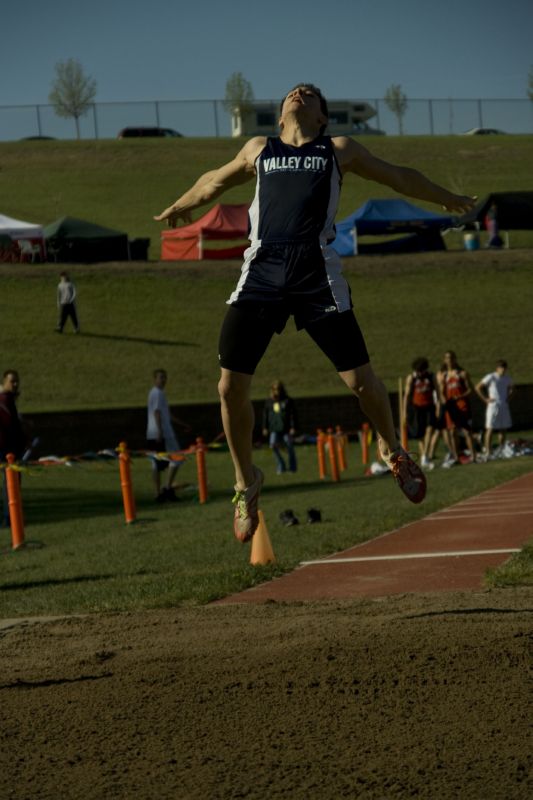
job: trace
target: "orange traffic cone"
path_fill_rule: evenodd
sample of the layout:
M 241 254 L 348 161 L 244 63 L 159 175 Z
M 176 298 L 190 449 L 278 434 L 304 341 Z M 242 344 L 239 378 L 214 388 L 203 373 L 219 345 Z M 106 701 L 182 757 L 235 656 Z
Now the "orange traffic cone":
M 250 563 L 255 566 L 263 566 L 269 563 L 275 563 L 276 561 L 263 513 L 260 509 L 258 512 L 259 518 L 259 525 L 252 540 Z

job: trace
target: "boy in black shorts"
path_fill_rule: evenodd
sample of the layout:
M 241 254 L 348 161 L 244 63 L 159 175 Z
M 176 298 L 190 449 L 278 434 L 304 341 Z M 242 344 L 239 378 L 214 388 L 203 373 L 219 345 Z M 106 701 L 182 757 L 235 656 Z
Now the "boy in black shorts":
M 191 211 L 219 197 L 226 190 L 255 177 L 257 190 L 249 210 L 250 240 L 238 285 L 228 301 L 229 308 L 221 329 L 219 354 L 221 369 L 219 386 L 223 424 L 236 473 L 234 531 L 239 541 L 249 541 L 258 527 L 258 499 L 263 480 L 262 472 L 252 464 L 253 409 L 250 399 L 250 387 L 253 374 L 274 333 L 280 333 L 292 314 L 299 329 L 304 328 L 328 357 L 350 390 L 359 398 L 361 408 L 378 431 L 382 454 L 404 494 L 414 503 L 422 502 L 426 489 L 424 474 L 399 445 L 386 389 L 372 371 L 365 343 L 353 312 L 348 284 L 342 275 L 340 259 L 330 245 L 335 237 L 334 222 L 343 175 L 349 172 L 385 184 L 406 195 L 440 204 L 450 211 L 463 213 L 475 206 L 475 198 L 456 195 L 428 180 L 416 170 L 396 166 L 377 158 L 351 138 L 325 136 L 329 108 L 319 89 L 310 84 L 298 84 L 280 103 L 280 137 L 255 137 L 248 141 L 232 161 L 201 176 L 194 186 L 155 219 L 175 227 L 179 220 L 189 223 Z

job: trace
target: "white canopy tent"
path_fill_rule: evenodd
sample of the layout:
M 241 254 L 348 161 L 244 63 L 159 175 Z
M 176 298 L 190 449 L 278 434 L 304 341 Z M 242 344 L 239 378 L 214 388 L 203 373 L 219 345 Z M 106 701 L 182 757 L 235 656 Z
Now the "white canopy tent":
M 43 226 L 12 218 L 0 213 L 0 235 L 8 235 L 13 241 L 17 243 L 23 256 L 30 256 L 30 260 L 34 261 L 38 255 L 40 260 L 44 261 L 46 257 L 46 252 Z

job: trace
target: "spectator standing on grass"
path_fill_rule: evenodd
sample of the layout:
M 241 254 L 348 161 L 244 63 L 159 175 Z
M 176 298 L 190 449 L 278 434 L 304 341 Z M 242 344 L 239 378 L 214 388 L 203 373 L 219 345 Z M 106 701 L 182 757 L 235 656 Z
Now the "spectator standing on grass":
M 297 427 L 295 403 L 288 395 L 284 385 L 279 379 L 272 383 L 270 396 L 265 402 L 262 421 L 263 436 L 268 437 L 269 445 L 273 452 L 276 463 L 277 474 L 281 474 L 287 471 L 287 465 L 281 453 L 282 444 L 286 447 L 288 459 L 288 469 L 292 472 L 297 472 L 297 462 L 293 438 Z
M 492 442 L 493 432 L 497 432 L 499 449 L 503 447 L 506 437 L 506 431 L 512 426 L 512 421 L 509 406 L 509 401 L 514 391 L 513 381 L 507 371 L 508 366 L 506 360 L 497 360 L 495 371 L 484 376 L 474 389 L 486 406 L 484 441 L 484 453 L 487 458 L 491 458 L 492 452 Z
M 503 241 L 499 233 L 498 212 L 496 203 L 492 203 L 485 216 L 485 226 L 489 236 L 487 247 L 499 249 L 503 247 Z
M 404 411 L 404 424 L 407 424 L 413 437 L 418 440 L 422 468 L 430 470 L 434 468 L 431 449 L 433 434 L 437 424 L 436 406 L 438 390 L 435 376 L 429 369 L 429 363 L 426 358 L 421 357 L 414 360 L 412 364 L 412 371 L 407 377 L 405 383 L 405 390 L 403 407 Z
M 473 388 L 469 373 L 458 364 L 456 353 L 450 350 L 445 353 L 444 360 L 444 370 L 441 374 L 440 390 L 441 398 L 445 411 L 445 418 L 451 452 L 450 457 L 444 460 L 443 467 L 448 468 L 460 464 L 459 453 L 459 431 L 464 435 L 470 456 L 470 462 L 476 461 L 472 433 L 472 416 L 470 402 Z
M 2 385 L 0 389 L 0 463 L 5 464 L 7 455 L 12 453 L 17 460 L 21 459 L 24 453 L 26 442 L 26 438 L 16 404 L 20 391 L 20 384 L 19 373 L 15 370 L 9 369 L 4 372 Z M 7 492 L 4 471 L 3 489 L 2 493 L 3 505 L 2 522 L 9 526 L 9 512 L 7 498 Z
M 60 274 L 60 280 L 57 290 L 58 323 L 55 332 L 62 333 L 68 318 L 70 318 L 74 327 L 74 331 L 77 335 L 80 331 L 76 305 L 76 288 L 65 271 Z
M 215 200 L 228 189 L 256 178 L 255 196 L 250 208 L 250 240 L 240 278 L 230 298 L 219 341 L 220 382 L 219 387 L 223 425 L 235 469 L 234 534 L 242 542 L 250 540 L 259 526 L 258 502 L 264 476 L 252 461 L 253 408 L 250 397 L 252 377 L 275 332 L 280 334 L 292 314 L 298 329 L 304 328 L 331 361 L 348 388 L 359 398 L 360 406 L 378 432 L 382 454 L 402 492 L 413 502 L 421 502 L 426 493 L 425 475 L 400 446 L 395 429 L 388 395 L 382 382 L 374 374 L 361 330 L 353 312 L 349 286 L 342 274 L 340 259 L 331 246 L 336 234 L 334 224 L 343 178 L 348 173 L 392 187 L 397 192 L 442 206 L 451 212 L 464 213 L 474 208 L 475 198 L 457 195 L 434 183 L 414 169 L 394 165 L 377 158 L 350 136 L 327 137 L 328 104 L 318 87 L 302 82 L 289 91 L 280 104 L 279 137 L 256 136 L 249 140 L 231 162 L 202 175 L 194 185 L 156 218 L 174 228 L 179 222 L 191 222 L 191 211 Z
M 452 459 L 452 450 L 449 441 L 449 437 L 446 425 L 446 415 L 445 406 L 441 399 L 441 387 L 446 368 L 446 364 L 441 364 L 435 375 L 435 380 L 437 388 L 436 403 L 436 414 L 435 429 L 432 435 L 429 450 L 429 457 L 430 461 L 434 460 L 438 442 L 441 437 L 447 450 L 447 454 L 444 460 L 448 461 Z
M 167 382 L 167 372 L 163 369 L 155 369 L 153 375 L 154 384 L 148 395 L 147 406 L 147 428 L 146 433 L 147 449 L 159 453 L 176 453 L 180 448 L 173 426 L 173 422 L 188 427 L 177 418 L 172 416 L 169 408 L 165 390 Z M 155 500 L 159 503 L 177 500 L 173 485 L 173 481 L 181 462 L 170 461 L 165 458 L 152 458 L 152 476 L 156 493 Z M 161 489 L 161 474 L 168 469 L 166 485 Z

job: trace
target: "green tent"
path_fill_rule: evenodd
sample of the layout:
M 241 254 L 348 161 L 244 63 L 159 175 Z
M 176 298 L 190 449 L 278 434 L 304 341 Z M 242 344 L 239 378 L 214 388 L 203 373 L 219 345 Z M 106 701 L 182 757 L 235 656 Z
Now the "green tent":
M 91 263 L 109 261 L 124 261 L 130 259 L 130 250 L 127 234 L 89 222 L 71 217 L 63 217 L 48 225 L 43 228 L 49 260 L 61 263 Z

